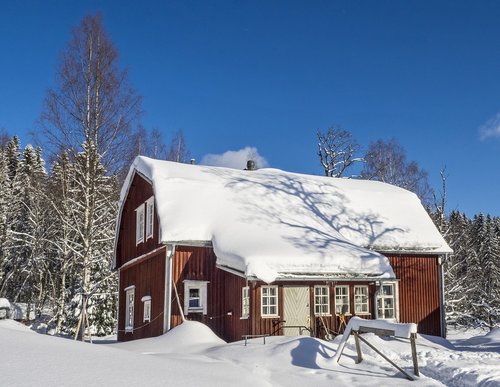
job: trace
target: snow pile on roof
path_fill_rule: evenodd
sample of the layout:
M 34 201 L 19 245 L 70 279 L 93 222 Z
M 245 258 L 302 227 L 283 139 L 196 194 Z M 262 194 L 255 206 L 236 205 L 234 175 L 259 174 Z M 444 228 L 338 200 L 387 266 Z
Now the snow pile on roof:
M 196 166 L 137 157 L 132 165 L 122 191 L 121 204 L 125 198 L 135 169 L 153 183 L 156 207 L 160 221 L 162 242 L 177 243 L 192 241 L 211 241 L 218 259 L 218 263 L 270 282 L 284 273 L 327 273 L 393 277 L 393 272 L 386 258 L 371 250 L 390 251 L 410 250 L 442 252 L 450 251 L 416 196 L 408 191 L 379 182 L 321 177 L 290 173 L 274 169 L 262 169 L 255 171 L 245 171 L 216 167 Z

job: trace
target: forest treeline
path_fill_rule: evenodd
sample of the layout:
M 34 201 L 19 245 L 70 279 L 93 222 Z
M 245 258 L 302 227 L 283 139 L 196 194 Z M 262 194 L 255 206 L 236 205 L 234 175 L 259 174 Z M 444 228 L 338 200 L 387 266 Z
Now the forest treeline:
M 122 181 L 133 158 L 138 154 L 179 162 L 189 162 L 189 152 L 182 131 L 175 133 L 167 146 L 159 129 L 148 130 L 140 125 L 141 99 L 129 85 L 125 71 L 119 69 L 116 50 L 106 34 L 100 16 L 87 16 L 73 32 L 71 40 L 61 55 L 56 86 L 47 92 L 33 144 L 23 147 L 18 137 L 0 131 L 0 296 L 27 306 L 27 319 L 33 314 L 38 322 L 47 326 L 49 332 L 57 334 L 73 334 L 87 326 L 92 334 L 103 335 L 112 333 L 116 329 L 117 275 L 111 268 L 119 192 Z M 465 326 L 481 326 L 492 327 L 500 325 L 500 219 L 487 214 L 478 214 L 470 217 L 462 213 L 446 211 L 446 174 L 441 170 L 443 185 L 439 194 L 429 185 L 427 172 L 415 161 L 408 160 L 404 148 L 394 139 L 373 141 L 364 152 L 350 132 L 337 125 L 323 131 L 317 130 L 317 157 L 326 177 L 344 177 L 372 179 L 396 185 L 416 193 L 427 208 L 436 225 L 454 251 L 444 259 L 446 313 L 448 322 Z

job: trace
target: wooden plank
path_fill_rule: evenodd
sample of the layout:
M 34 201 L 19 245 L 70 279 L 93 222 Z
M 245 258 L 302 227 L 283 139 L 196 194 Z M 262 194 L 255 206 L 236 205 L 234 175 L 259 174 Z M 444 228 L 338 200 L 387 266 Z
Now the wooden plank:
M 415 378 L 413 377 L 401 368 L 390 359 L 381 352 L 375 347 L 362 337 L 358 335 L 359 339 L 362 341 L 381 356 L 394 367 L 406 376 L 406 378 L 414 382 Z
M 416 334 L 414 333 L 412 333 L 410 338 L 412 357 L 414 369 L 414 372 L 416 376 L 419 376 L 418 361 L 416 349 Z
M 380 328 L 363 326 L 359 326 L 359 332 L 362 333 L 373 333 L 378 336 L 395 336 L 395 331 L 393 330 L 384 329 Z
M 357 354 L 357 359 L 356 364 L 361 363 L 363 359 L 362 356 L 361 348 L 360 344 L 359 335 L 358 331 L 352 331 L 353 334 L 355 338 L 355 343 Z

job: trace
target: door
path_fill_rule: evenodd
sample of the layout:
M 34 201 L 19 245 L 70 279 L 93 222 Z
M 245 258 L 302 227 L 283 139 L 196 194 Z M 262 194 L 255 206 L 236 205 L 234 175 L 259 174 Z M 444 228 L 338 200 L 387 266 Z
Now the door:
M 284 290 L 284 320 L 286 321 L 283 325 L 285 326 L 284 331 L 284 335 L 289 336 L 305 335 L 310 336 L 310 331 L 300 327 L 306 327 L 310 329 L 310 314 L 311 316 L 310 307 L 310 300 L 309 287 L 287 286 L 283 288 Z

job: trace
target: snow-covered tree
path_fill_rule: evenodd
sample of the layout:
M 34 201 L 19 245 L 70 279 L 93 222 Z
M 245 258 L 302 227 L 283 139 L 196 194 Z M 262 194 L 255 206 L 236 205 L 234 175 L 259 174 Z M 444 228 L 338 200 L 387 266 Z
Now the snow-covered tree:
M 21 301 L 28 303 L 28 316 L 31 307 L 41 309 L 46 300 L 45 286 L 47 282 L 46 244 L 50 230 L 49 220 L 46 214 L 47 207 L 43 193 L 47 178 L 40 150 L 28 145 L 23 152 L 21 158 L 17 164 L 17 169 L 12 185 L 12 195 L 8 214 L 9 220 L 7 251 L 4 261 L 5 275 L 1 290 L 14 302 Z
M 63 53 L 58 74 L 58 87 L 47 94 L 41 120 L 43 132 L 48 140 L 52 151 L 68 150 L 70 159 L 74 161 L 74 178 L 70 185 L 72 190 L 69 194 L 71 216 L 62 219 L 75 235 L 71 251 L 75 259 L 73 278 L 75 295 L 69 308 L 75 311 L 67 316 L 67 325 L 75 329 L 76 319 L 82 328 L 88 322 L 100 332 L 105 332 L 112 325 L 109 320 L 98 318 L 97 295 L 112 295 L 106 302 L 110 301 L 109 310 L 115 310 L 113 303 L 117 276 L 110 272 L 113 233 L 116 214 L 117 184 L 113 175 L 128 166 L 129 158 L 134 144 L 131 140 L 132 126 L 140 112 L 140 99 L 128 84 L 126 72 L 119 69 L 117 61 L 118 53 L 104 30 L 101 18 L 97 16 L 89 16 L 84 18 L 79 26 L 74 30 L 72 39 Z M 97 326 L 102 320 L 104 327 Z
M 342 177 L 346 171 L 356 163 L 364 160 L 356 155 L 359 150 L 359 145 L 354 139 L 351 133 L 338 126 L 328 128 L 327 132 L 317 131 L 318 149 L 318 155 L 325 174 L 326 176 L 335 177 Z
M 1 289 L 4 277 L 4 258 L 6 254 L 7 232 L 8 225 L 7 220 L 7 215 L 10 204 L 11 192 L 11 185 L 9 176 L 8 159 L 4 147 L 0 147 L 0 289 Z M 3 295 L 0 291 L 0 297 Z
M 80 313 L 88 312 L 88 322 L 94 333 L 103 334 L 110 334 L 115 325 L 114 314 L 116 307 L 116 293 L 117 283 L 116 274 L 111 271 L 111 262 L 117 206 L 117 188 L 116 179 L 107 175 L 98 155 L 91 146 L 84 145 L 84 149 L 77 157 L 75 161 L 75 171 L 74 190 L 82 194 L 79 196 L 73 195 L 70 218 L 77 221 L 75 228 L 78 244 L 74 246 L 73 251 L 78 258 L 76 262 L 77 276 L 80 291 L 73 300 L 73 305 L 78 305 L 77 313 L 73 314 L 81 319 L 87 318 Z M 80 325 L 86 322 L 81 320 Z
M 75 297 L 75 279 L 76 275 L 75 271 L 76 255 L 74 249 L 78 247 L 77 228 L 74 223 L 79 220 L 73 218 L 72 206 L 75 200 L 74 196 L 78 196 L 77 192 L 73 189 L 75 176 L 74 167 L 67 153 L 63 151 L 53 163 L 52 172 L 47 192 L 48 200 L 50 202 L 49 215 L 52 221 L 54 231 L 48 247 L 49 251 L 51 270 L 54 279 L 53 300 L 53 312 L 52 321 L 56 333 L 67 331 L 66 327 L 67 317 L 71 312 L 68 307 L 69 301 Z
M 468 259 L 470 255 L 471 248 L 470 237 L 470 222 L 465 215 L 453 210 L 448 219 L 449 226 L 445 237 L 449 245 L 455 251 L 444 260 L 445 286 L 445 305 L 447 322 L 460 325 L 468 325 L 470 322 L 470 303 L 468 283 L 467 279 L 468 267 Z

